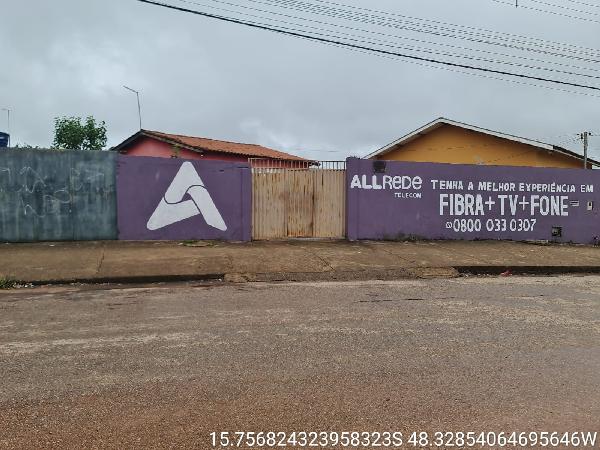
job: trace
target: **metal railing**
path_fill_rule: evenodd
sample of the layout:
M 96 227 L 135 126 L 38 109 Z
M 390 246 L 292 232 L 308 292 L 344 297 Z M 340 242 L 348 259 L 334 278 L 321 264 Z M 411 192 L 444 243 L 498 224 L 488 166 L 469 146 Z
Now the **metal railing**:
M 266 158 L 249 158 L 249 162 L 254 172 L 274 172 L 282 170 L 335 170 L 344 171 L 346 168 L 346 161 L 321 161 L 299 160 L 277 160 Z

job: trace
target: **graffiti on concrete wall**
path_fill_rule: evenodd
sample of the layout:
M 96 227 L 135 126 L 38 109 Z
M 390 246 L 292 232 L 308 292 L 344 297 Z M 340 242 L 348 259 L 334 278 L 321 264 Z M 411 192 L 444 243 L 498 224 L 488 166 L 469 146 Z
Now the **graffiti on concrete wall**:
M 486 239 L 547 240 L 563 242 L 596 243 L 600 238 L 600 174 L 593 170 L 513 167 L 458 165 L 425 163 L 379 162 L 368 160 L 349 159 L 347 164 L 348 196 L 348 238 L 353 239 L 399 239 L 411 236 L 435 239 Z
M 251 172 L 248 164 L 211 161 L 188 161 L 177 159 L 120 156 L 118 160 L 118 210 L 119 238 L 129 240 L 163 240 L 216 239 L 246 241 L 251 238 Z
M 14 174 L 10 167 L 0 167 L 0 192 L 14 192 L 18 197 L 18 203 L 24 215 L 32 214 L 38 217 L 44 217 L 51 214 L 58 214 L 61 209 L 61 205 L 70 204 L 70 196 L 67 186 L 56 189 L 53 188 L 49 189 L 44 177 L 31 167 L 27 166 L 18 169 Z M 38 210 L 39 206 L 36 204 L 35 197 L 38 192 L 42 201 L 40 210 Z
M 73 194 L 83 191 L 95 192 L 101 195 L 106 193 L 105 173 L 85 169 L 81 170 L 71 169 L 69 177 L 62 186 L 55 186 L 52 182 L 48 183 L 48 176 L 40 173 L 30 166 L 20 168 L 14 175 L 9 167 L 0 167 L 0 192 L 14 192 L 17 196 L 24 215 L 33 215 L 40 218 L 63 213 L 69 211 L 72 202 Z M 37 200 L 41 198 L 41 203 Z
M 68 240 L 116 239 L 116 204 L 114 166 L 115 155 L 104 152 L 82 152 L 27 150 L 5 150 L 0 153 L 0 240 L 7 241 Z

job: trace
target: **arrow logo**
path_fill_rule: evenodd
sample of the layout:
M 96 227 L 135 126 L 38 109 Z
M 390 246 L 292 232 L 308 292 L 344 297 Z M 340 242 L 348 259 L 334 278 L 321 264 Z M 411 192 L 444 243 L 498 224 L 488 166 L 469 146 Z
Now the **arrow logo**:
M 152 231 L 157 230 L 197 215 L 202 215 L 207 224 L 222 231 L 227 230 L 227 226 L 198 173 L 191 162 L 184 162 L 152 215 L 147 223 L 147 229 Z M 190 197 L 189 201 L 184 199 L 187 193 Z

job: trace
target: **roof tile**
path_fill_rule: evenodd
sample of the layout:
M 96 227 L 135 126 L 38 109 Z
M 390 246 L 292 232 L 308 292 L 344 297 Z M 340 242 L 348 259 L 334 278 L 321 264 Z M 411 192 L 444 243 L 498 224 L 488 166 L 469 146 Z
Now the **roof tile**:
M 206 138 L 171 134 L 154 131 L 144 130 L 144 134 L 175 142 L 191 148 L 199 150 L 221 152 L 247 156 L 253 158 L 265 158 L 281 160 L 306 161 L 306 159 L 293 155 L 258 145 L 254 144 L 247 144 L 223 141 Z

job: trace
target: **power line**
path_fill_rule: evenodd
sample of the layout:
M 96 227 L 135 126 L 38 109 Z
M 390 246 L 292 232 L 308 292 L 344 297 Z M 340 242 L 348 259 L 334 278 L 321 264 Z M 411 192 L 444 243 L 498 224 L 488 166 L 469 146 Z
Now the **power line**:
M 400 46 L 389 41 L 374 38 L 375 42 L 354 39 L 358 36 L 348 33 L 341 33 L 336 31 L 326 30 L 329 33 L 337 33 L 345 36 L 349 36 L 352 41 L 374 45 L 382 45 L 386 47 L 438 55 L 492 63 L 546 71 L 594 79 L 600 79 L 600 76 L 580 73 L 562 70 L 549 67 L 536 66 L 487 58 L 477 57 L 469 55 L 443 52 L 429 48 L 414 46 L 410 47 Z M 371 34 L 376 34 L 395 38 L 398 36 L 388 35 L 381 33 L 375 33 L 370 30 L 348 27 L 330 23 L 308 19 L 270 11 L 261 10 L 220 0 L 207 0 L 209 1 L 261 12 L 311 22 L 315 22 L 321 25 L 326 25 L 338 27 Z M 181 2 L 206 7 L 218 10 L 264 20 L 274 20 L 263 16 L 258 16 L 209 5 L 203 4 L 189 0 L 177 0 Z M 325 31 L 321 28 L 277 20 L 276 23 L 284 23 L 287 25 L 293 25 L 320 31 Z M 285 28 L 294 31 L 306 31 L 297 29 Z M 552 64 L 552 62 L 540 60 L 538 61 Z M 315 32 L 316 34 L 323 35 L 323 33 Z M 511 55 L 504 55 L 510 58 Z M 585 71 L 590 69 L 582 68 Z
M 585 11 L 567 6 L 549 2 L 541 0 L 529 0 L 529 1 L 540 4 L 556 8 L 558 8 L 583 14 L 588 14 L 596 16 L 600 16 L 600 13 L 596 12 Z
M 383 26 L 415 32 L 433 34 L 439 36 L 470 40 L 477 43 L 482 43 L 490 45 L 499 45 L 523 51 L 534 51 L 567 58 L 574 58 L 590 62 L 600 62 L 600 50 L 594 50 L 597 54 L 595 55 L 585 48 L 579 49 L 578 53 L 587 52 L 580 56 L 569 55 L 570 50 L 565 51 L 555 46 L 547 47 L 548 51 L 543 51 L 544 45 L 526 43 L 525 45 L 533 45 L 533 48 L 523 47 L 488 41 L 476 38 L 467 38 L 453 34 L 456 30 L 450 30 L 449 34 L 424 29 L 410 23 L 410 26 L 395 26 L 389 22 L 384 22 Z M 291 0 L 249 0 L 254 3 L 305 12 L 312 14 L 318 14 L 330 17 L 356 21 L 361 23 L 378 25 L 383 23 L 371 21 L 367 21 L 356 16 L 346 16 L 344 11 L 323 13 L 323 8 L 306 2 Z M 315 23 L 385 36 L 389 38 L 389 34 L 368 30 L 360 29 L 302 17 L 293 16 L 274 11 L 268 11 L 220 0 L 207 0 L 213 2 L 241 8 Z M 478 49 L 450 45 L 451 47 L 477 51 L 522 59 L 528 58 L 517 55 L 510 55 Z M 410 39 L 435 45 L 450 46 L 447 44 L 414 39 Z M 205 5 L 189 0 L 177 0 L 184 3 L 206 6 Z M 303 6 L 290 6 L 290 1 L 294 4 L 300 4 Z M 553 62 L 547 63 L 568 66 L 561 63 Z M 409 39 L 401 36 L 393 36 L 399 39 Z M 531 58 L 541 63 L 543 60 Z M 593 56 L 599 59 L 588 59 Z M 548 50 L 558 50 L 558 53 Z M 384 18 L 377 18 L 379 22 Z M 577 67 L 584 70 L 585 68 Z
M 546 10 L 546 9 L 539 8 L 523 5 L 519 5 L 519 8 L 526 9 L 534 11 L 568 18 L 585 21 L 587 22 L 600 23 L 600 21 L 598 20 L 582 17 L 576 16 L 555 11 Z M 505 5 L 513 6 L 513 4 L 502 0 L 491 0 L 497 3 Z
M 345 47 L 334 44 L 325 44 L 346 50 L 396 61 L 400 60 L 406 63 L 417 65 L 423 67 L 431 68 L 439 70 L 443 70 L 455 73 L 467 75 L 492 80 L 507 82 L 520 85 L 541 88 L 566 93 L 585 96 L 589 97 L 600 98 L 600 95 L 596 95 L 584 92 L 571 90 L 548 85 L 535 84 L 531 82 L 514 79 L 488 75 L 481 73 L 454 69 L 450 67 L 438 65 L 429 64 L 417 61 L 403 59 L 396 57 Z M 301 38 L 307 40 L 311 39 Z
M 286 35 L 308 39 L 318 42 L 327 43 L 363 50 L 425 62 L 444 65 L 453 67 L 521 78 L 593 90 L 600 91 L 600 87 L 592 86 L 566 81 L 556 80 L 548 78 L 510 72 L 476 66 L 445 61 L 400 53 L 379 49 L 370 48 L 362 45 L 348 43 L 331 39 L 308 35 L 301 33 L 279 29 L 270 26 L 257 24 L 229 17 L 222 16 L 194 10 L 151 0 L 134 0 L 142 3 L 149 4 L 166 8 L 189 13 L 213 19 Z
M 596 4 L 592 4 L 576 0 L 564 0 L 573 3 L 582 5 L 591 7 L 600 8 L 600 5 Z
M 511 55 L 478 48 L 474 48 L 454 45 L 442 42 L 436 42 L 396 35 L 390 35 L 385 33 L 362 29 L 310 19 L 283 14 L 271 11 L 267 11 L 240 5 L 236 5 L 231 3 L 220 0 L 207 0 L 210 1 L 225 4 L 234 5 L 241 8 L 264 12 L 265 13 L 289 17 L 296 19 L 325 25 L 334 26 L 338 28 L 346 29 L 394 38 L 395 39 L 406 40 L 439 46 L 457 49 L 489 54 L 511 58 L 519 59 L 538 62 L 576 69 L 581 70 L 596 70 L 580 66 L 576 66 L 555 61 L 550 61 L 519 55 Z M 190 0 L 177 0 L 181 2 L 202 6 L 207 6 Z M 272 5 L 263 1 L 249 0 L 257 3 Z M 423 30 L 417 30 L 409 29 L 409 31 L 415 31 L 420 32 Z M 213 6 L 208 6 L 210 8 L 219 9 Z
M 249 0 L 255 3 L 269 4 L 273 7 L 273 3 L 279 7 L 323 15 L 340 19 L 353 20 L 363 23 L 380 26 L 406 30 L 420 33 L 424 33 L 440 37 L 447 37 L 519 50 L 540 53 L 592 62 L 600 62 L 600 50 L 583 48 L 579 49 L 574 48 L 570 50 L 558 47 L 553 43 L 543 43 L 543 41 L 536 43 L 524 41 L 519 37 L 500 38 L 477 31 L 472 31 L 470 27 L 466 27 L 449 24 L 450 28 L 445 26 L 414 22 L 414 20 L 422 22 L 429 22 L 425 19 L 418 19 L 391 13 L 389 14 L 402 18 L 392 20 L 372 15 L 366 15 L 362 13 L 353 13 L 336 8 L 321 6 L 298 0 Z M 316 0 L 326 3 L 334 3 L 323 0 Z M 467 31 L 459 29 L 465 27 Z
M 600 98 L 600 95 L 591 94 L 586 92 L 579 91 L 562 88 L 549 85 L 543 85 L 517 79 L 499 77 L 477 72 L 469 72 L 464 70 L 460 70 L 450 67 L 425 63 L 419 61 L 409 60 L 398 57 L 357 49 L 329 43 L 323 43 L 321 44 L 339 48 L 345 50 L 395 61 L 402 61 L 402 62 L 429 68 L 451 72 L 491 80 L 507 82 L 518 85 L 534 87 L 560 92 L 584 96 L 589 97 Z M 301 39 L 313 42 L 311 38 L 299 38 Z
M 459 25 L 437 20 L 426 19 L 389 12 L 351 5 L 348 5 L 330 0 L 312 0 L 322 4 L 335 5 L 336 9 L 345 8 L 365 12 L 371 15 L 382 14 L 386 16 L 397 17 L 403 20 L 417 21 L 425 23 L 430 23 L 434 26 L 454 27 L 456 29 L 468 30 L 473 33 L 477 33 L 483 36 L 490 36 L 510 42 L 533 43 L 538 46 L 554 48 L 571 48 L 570 51 L 585 52 L 591 52 L 598 55 L 600 51 L 599 49 L 580 46 L 572 44 L 567 44 L 554 41 L 497 31 L 490 30 L 485 28 L 463 25 Z M 323 8 L 305 1 L 293 0 L 266 0 L 273 3 L 280 4 L 300 4 L 309 5 L 315 8 Z M 249 0 L 255 2 L 258 0 Z M 449 28 L 442 28 L 447 30 Z

